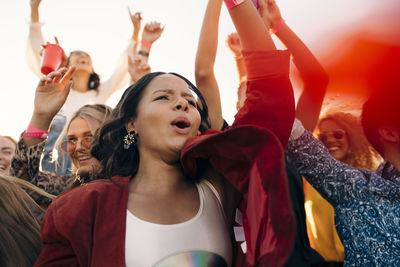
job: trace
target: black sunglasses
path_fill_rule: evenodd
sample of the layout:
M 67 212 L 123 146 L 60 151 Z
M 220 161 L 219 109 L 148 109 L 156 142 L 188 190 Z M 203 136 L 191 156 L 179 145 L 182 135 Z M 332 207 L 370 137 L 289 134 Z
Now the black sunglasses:
M 339 140 L 343 138 L 345 134 L 345 131 L 341 129 L 337 129 L 337 130 L 330 132 L 324 132 L 319 134 L 318 137 L 319 140 L 324 143 L 328 140 L 328 136 L 330 135 L 334 137 L 335 139 Z

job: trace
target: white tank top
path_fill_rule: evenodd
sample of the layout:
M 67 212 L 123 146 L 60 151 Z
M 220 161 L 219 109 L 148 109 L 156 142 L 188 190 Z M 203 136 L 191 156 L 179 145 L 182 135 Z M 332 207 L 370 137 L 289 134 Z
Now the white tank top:
M 196 266 L 200 263 L 214 262 L 218 265 L 200 265 L 203 266 L 231 266 L 232 250 L 230 237 L 227 228 L 226 220 L 221 201 L 217 191 L 209 182 L 204 179 L 197 185 L 200 201 L 200 207 L 196 215 L 192 218 L 182 223 L 168 225 L 156 224 L 139 219 L 128 210 L 127 214 L 126 233 L 125 252 L 126 266 L 130 267 L 163 266 L 177 266 L 182 267 Z

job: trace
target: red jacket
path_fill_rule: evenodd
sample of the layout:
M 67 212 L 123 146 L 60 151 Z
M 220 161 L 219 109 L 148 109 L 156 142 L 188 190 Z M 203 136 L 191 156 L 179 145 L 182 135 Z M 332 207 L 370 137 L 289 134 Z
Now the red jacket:
M 287 51 L 244 53 L 248 72 L 248 80 L 247 99 L 244 106 L 238 113 L 232 126 L 223 132 L 210 130 L 187 141 L 182 151 L 181 158 L 185 173 L 189 176 L 195 176 L 200 168 L 198 158 L 204 158 L 234 186 L 242 193 L 241 211 L 242 209 L 247 248 L 246 257 L 240 252 L 240 247 L 234 242 L 234 262 L 236 266 L 256 265 L 261 266 L 278 266 L 284 263 L 291 252 L 294 237 L 295 221 L 290 202 L 283 156 L 283 149 L 289 137 L 294 117 L 294 97 L 288 76 L 289 56 Z M 74 189 L 56 198 L 49 207 L 41 226 L 41 237 L 45 245 L 34 266 L 125 266 L 125 238 L 129 177 L 113 177 L 113 180 L 97 180 Z

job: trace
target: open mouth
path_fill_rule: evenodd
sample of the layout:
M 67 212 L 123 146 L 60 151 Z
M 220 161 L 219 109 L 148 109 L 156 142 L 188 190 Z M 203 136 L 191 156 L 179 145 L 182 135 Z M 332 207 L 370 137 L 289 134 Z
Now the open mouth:
M 182 134 L 185 135 L 189 133 L 191 128 L 190 129 L 191 124 L 190 121 L 185 118 L 176 118 L 171 124 L 174 129 L 178 134 Z
M 171 125 L 175 126 L 181 129 L 184 129 L 190 127 L 191 124 L 190 123 L 187 119 L 181 118 L 179 119 L 177 119 L 172 122 Z

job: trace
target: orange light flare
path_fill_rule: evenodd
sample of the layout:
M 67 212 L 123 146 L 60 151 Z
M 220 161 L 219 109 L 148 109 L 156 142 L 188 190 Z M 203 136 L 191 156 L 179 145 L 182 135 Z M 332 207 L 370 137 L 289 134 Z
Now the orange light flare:
M 340 36 L 334 37 L 335 42 L 332 42 L 322 50 L 322 55 L 319 59 L 329 76 L 329 83 L 324 103 L 324 108 L 328 105 L 341 105 L 343 110 L 359 109 L 363 103 L 373 92 L 381 90 L 394 84 L 400 84 L 400 11 L 395 13 L 399 14 L 394 21 L 399 23 L 393 23 L 393 17 L 381 17 L 379 23 L 379 31 L 376 25 L 372 26 L 371 19 L 364 20 L 353 24 L 353 28 L 347 32 L 342 32 Z M 342 109 L 338 106 L 335 108 Z

